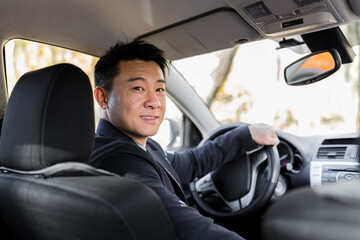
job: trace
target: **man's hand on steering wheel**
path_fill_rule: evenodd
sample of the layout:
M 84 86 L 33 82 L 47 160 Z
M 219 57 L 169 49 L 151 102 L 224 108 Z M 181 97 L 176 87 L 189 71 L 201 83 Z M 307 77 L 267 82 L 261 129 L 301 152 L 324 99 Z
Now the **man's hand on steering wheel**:
M 272 145 L 277 146 L 279 143 L 280 142 L 278 138 L 274 129 L 270 126 L 266 124 L 260 123 L 256 124 L 249 125 L 249 129 L 252 137 L 254 141 L 255 142 L 260 145 Z

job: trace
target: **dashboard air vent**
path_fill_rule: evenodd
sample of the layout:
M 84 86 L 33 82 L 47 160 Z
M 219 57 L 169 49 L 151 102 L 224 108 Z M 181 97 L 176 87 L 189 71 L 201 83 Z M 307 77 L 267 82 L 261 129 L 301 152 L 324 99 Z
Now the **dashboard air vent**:
M 346 151 L 346 147 L 320 147 L 317 156 L 317 158 L 322 159 L 344 159 Z

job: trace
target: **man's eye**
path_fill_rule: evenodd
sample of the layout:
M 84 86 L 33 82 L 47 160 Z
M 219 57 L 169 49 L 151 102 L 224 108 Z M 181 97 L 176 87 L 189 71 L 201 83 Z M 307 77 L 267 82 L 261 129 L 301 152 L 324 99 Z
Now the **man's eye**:
M 163 88 L 159 88 L 155 91 L 160 92 L 164 92 L 166 90 Z
M 141 91 L 144 89 L 141 87 L 134 87 L 134 90 Z

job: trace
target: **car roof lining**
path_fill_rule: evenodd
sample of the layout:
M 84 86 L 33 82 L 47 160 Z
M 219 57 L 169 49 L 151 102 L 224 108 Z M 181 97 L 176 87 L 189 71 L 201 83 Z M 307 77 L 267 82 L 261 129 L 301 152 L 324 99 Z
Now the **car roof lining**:
M 118 41 L 128 42 L 143 34 L 166 26 L 220 7 L 228 7 L 226 1 L 209 0 L 205 2 L 201 1 L 186 0 L 180 1 L 145 1 L 111 0 L 100 1 L 94 0 L 75 0 L 71 1 L 55 0 L 50 1 L 34 0 L 30 2 L 26 0 L 7 0 L 1 2 L 0 15 L 0 22 L 5 24 L 0 24 L 0 38 L 7 39 L 20 38 L 49 43 L 50 44 L 78 50 L 82 52 L 86 52 L 92 55 L 101 56 L 104 52 L 108 48 Z M 67 6 L 71 2 L 71 9 Z M 18 13 L 14 18 L 14 12 Z M 166 12 L 169 14 L 162 14 Z
M 78 50 L 96 56 L 101 56 L 105 50 L 118 41 L 128 42 L 146 34 L 152 33 L 151 39 L 164 38 L 164 31 L 158 31 L 168 26 L 178 25 L 173 28 L 173 33 L 184 38 L 189 37 L 188 33 L 183 36 L 183 28 L 179 28 L 179 22 L 182 26 L 185 20 L 192 20 L 197 23 L 205 14 L 217 9 L 230 8 L 239 13 L 239 23 L 230 22 L 228 29 L 238 26 L 242 29 L 232 29 L 242 38 L 254 41 L 262 38 L 260 33 L 254 31 L 254 26 L 248 19 L 243 20 L 238 7 L 248 3 L 259 2 L 259 0 L 209 0 L 205 1 L 199 0 L 167 1 L 145 1 L 111 0 L 100 1 L 94 0 L 76 0 L 70 1 L 56 0 L 49 1 L 35 0 L 30 1 L 24 0 L 7 0 L 2 2 L 2 8 L 0 8 L 0 22 L 5 24 L 0 24 L 0 38 L 7 40 L 15 38 L 27 39 Z M 342 7 L 339 13 L 344 22 L 354 20 L 356 15 L 350 11 L 347 0 L 332 0 L 331 3 L 335 8 Z M 231 43 L 220 44 L 224 37 L 217 33 L 211 40 L 214 46 L 210 50 L 230 47 Z M 274 1 L 270 0 L 262 0 L 271 9 L 280 6 L 285 0 Z M 181 57 L 176 54 L 178 45 L 167 44 L 166 48 L 170 51 L 169 56 Z M 201 46 L 197 46 L 186 50 L 186 56 L 199 54 Z M 355 12 L 360 13 L 359 4 L 354 0 L 348 0 Z M 218 31 L 218 24 L 214 24 L 212 31 Z M 228 40 L 232 38 L 233 32 L 229 30 Z M 210 43 L 198 42 L 205 46 Z M 71 9 L 67 6 L 71 1 Z M 17 12 L 15 18 L 13 12 Z M 201 37 L 195 37 L 198 41 Z M 208 35 L 201 33 L 204 37 Z M 149 34 L 146 39 L 150 39 Z
M 156 31 L 139 36 L 137 39 L 141 39 L 154 44 L 165 51 L 168 59 L 174 60 L 188 57 L 214 51 L 233 47 L 237 44 L 263 39 L 263 37 L 252 28 L 249 28 L 247 23 L 231 8 L 219 8 L 192 18 L 163 28 Z M 217 34 L 213 34 L 215 31 Z

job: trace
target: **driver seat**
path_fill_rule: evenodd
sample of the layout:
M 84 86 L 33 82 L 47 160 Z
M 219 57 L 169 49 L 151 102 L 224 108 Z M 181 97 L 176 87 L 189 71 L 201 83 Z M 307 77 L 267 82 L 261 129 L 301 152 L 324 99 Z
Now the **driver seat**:
M 103 170 L 96 169 L 86 164 L 92 152 L 94 137 L 94 116 L 92 91 L 88 77 L 81 69 L 70 64 L 60 64 L 28 73 L 21 77 L 15 87 L 9 100 L 5 114 L 0 142 L 0 215 L 15 236 L 20 239 L 169 239 L 175 239 L 174 231 L 159 197 L 149 188 L 133 180 L 124 178 Z

